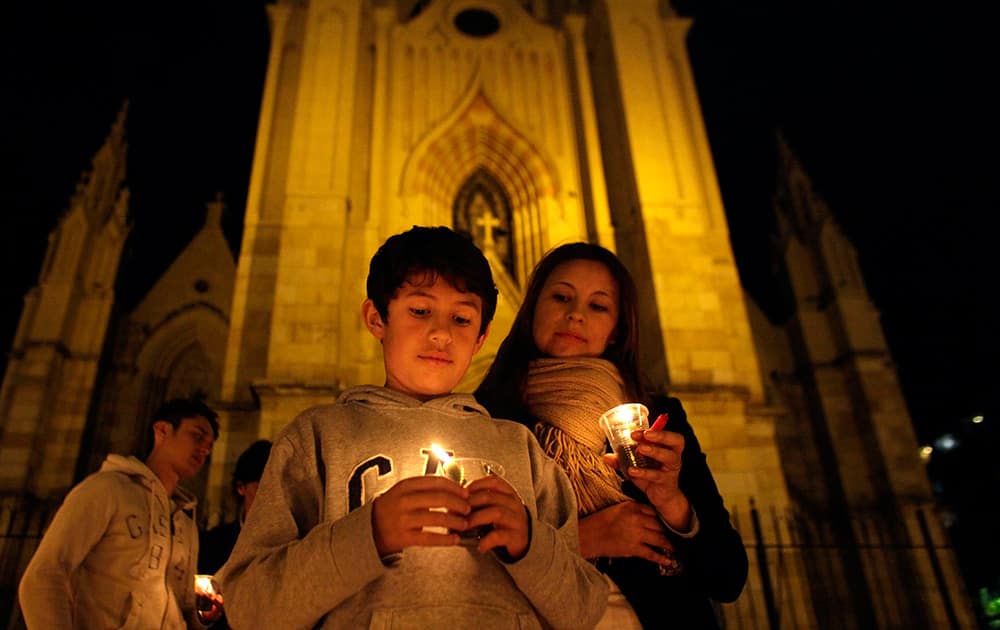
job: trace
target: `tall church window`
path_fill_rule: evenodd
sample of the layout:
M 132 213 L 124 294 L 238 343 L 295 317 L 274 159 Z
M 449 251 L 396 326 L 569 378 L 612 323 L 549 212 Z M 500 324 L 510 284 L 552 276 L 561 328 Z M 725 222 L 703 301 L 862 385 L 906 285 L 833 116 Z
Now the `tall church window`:
M 469 176 L 460 189 L 456 197 L 453 208 L 453 225 L 456 230 L 470 235 L 478 246 L 485 252 L 491 253 L 501 262 L 510 277 L 517 280 L 514 268 L 514 249 L 511 204 L 506 192 L 500 183 L 485 168 L 479 168 Z

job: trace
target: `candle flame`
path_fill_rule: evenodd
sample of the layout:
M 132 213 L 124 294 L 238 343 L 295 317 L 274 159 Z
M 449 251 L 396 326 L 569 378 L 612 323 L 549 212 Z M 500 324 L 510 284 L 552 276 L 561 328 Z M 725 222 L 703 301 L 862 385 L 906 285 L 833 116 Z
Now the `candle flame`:
M 195 579 L 195 586 L 196 592 L 207 594 L 214 594 L 215 592 L 213 581 L 211 576 L 207 575 L 197 575 Z
M 442 464 L 446 464 L 450 462 L 452 458 L 450 454 L 437 444 L 431 444 L 431 450 Z
M 614 412 L 615 420 L 620 423 L 630 422 L 634 420 L 636 415 L 636 411 L 633 405 L 629 404 L 624 404 L 615 408 Z

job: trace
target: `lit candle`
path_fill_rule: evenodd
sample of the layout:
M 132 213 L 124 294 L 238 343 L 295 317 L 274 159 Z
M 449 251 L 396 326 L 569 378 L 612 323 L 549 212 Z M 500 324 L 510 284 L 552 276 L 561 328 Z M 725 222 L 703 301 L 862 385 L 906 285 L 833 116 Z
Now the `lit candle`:
M 648 429 L 648 409 L 640 403 L 625 403 L 608 410 L 601 415 L 600 422 L 611 445 L 619 458 L 619 467 L 624 474 L 629 467 L 650 468 L 655 467 L 655 461 L 638 453 L 636 449 L 638 444 L 632 437 L 632 431 Z
M 443 468 L 453 460 L 450 454 L 437 444 L 431 444 L 431 450 L 440 463 L 441 467 Z M 449 530 L 444 527 L 430 526 L 423 527 L 423 532 L 428 532 L 442 534 L 448 534 Z M 447 508 L 429 508 L 433 511 L 447 512 Z
M 195 589 L 198 594 L 214 594 L 215 590 L 212 577 L 211 575 L 197 575 L 195 579 Z
M 450 462 L 452 458 L 450 454 L 437 444 L 431 444 L 431 450 L 438 459 L 442 464 L 446 464 Z

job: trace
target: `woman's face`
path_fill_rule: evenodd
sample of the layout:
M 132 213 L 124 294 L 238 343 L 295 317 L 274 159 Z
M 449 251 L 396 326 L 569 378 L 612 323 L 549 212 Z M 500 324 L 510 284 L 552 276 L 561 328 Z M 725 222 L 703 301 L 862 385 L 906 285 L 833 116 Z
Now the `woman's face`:
M 536 346 L 543 355 L 559 358 L 584 357 L 600 357 L 612 339 L 618 320 L 618 284 L 606 266 L 596 261 L 580 259 L 565 262 L 557 266 L 545 281 L 534 310 L 533 323 L 533 335 Z

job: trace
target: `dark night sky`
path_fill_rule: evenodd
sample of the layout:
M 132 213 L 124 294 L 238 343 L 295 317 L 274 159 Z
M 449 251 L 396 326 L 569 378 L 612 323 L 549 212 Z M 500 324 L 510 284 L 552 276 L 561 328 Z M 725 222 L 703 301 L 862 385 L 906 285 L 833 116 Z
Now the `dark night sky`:
M 806 166 L 820 195 L 825 198 L 858 249 L 868 288 L 879 311 L 921 439 L 928 440 L 974 413 L 998 412 L 995 385 L 1000 345 L 998 309 L 986 295 L 999 263 L 986 224 L 1000 206 L 1000 186 L 997 174 L 997 102 L 988 83 L 1000 58 L 998 39 L 988 34 L 984 9 L 951 2 L 947 13 L 909 3 L 849 2 L 745 3 L 702 4 L 703 16 L 691 34 L 691 53 L 731 225 L 754 225 L 771 191 L 765 147 L 773 124 L 781 127 Z M 734 230 L 733 240 L 738 261 L 760 261 L 764 256 L 760 233 L 746 239 Z M 743 276 L 750 293 L 766 296 L 766 273 Z
M 927 441 L 972 414 L 997 412 L 998 309 L 986 295 L 998 265 L 987 222 L 1000 206 L 996 132 L 997 101 L 990 94 L 1000 50 L 980 2 L 953 2 L 945 9 L 911 3 L 765 0 L 757 3 L 689 0 L 675 3 L 697 19 L 690 38 L 691 54 L 744 285 L 771 311 L 777 311 L 768 279 L 770 204 L 774 183 L 773 129 L 781 127 L 859 251 L 868 286 L 883 322 L 920 437 Z M 261 0 L 223 0 L 192 5 L 137 3 L 123 0 L 88 3 L 18 3 L 8 8 L 3 29 L 4 120 L 0 140 L 7 157 L 0 190 L 5 280 L 0 297 L 0 344 L 9 349 L 25 291 L 36 282 L 46 238 L 125 97 L 130 98 L 130 181 L 134 230 L 125 254 L 129 272 L 122 278 L 122 296 L 133 303 L 202 223 L 204 203 L 221 189 L 231 207 L 224 223 L 234 245 L 238 242 L 266 55 L 267 27 Z

